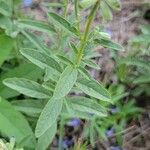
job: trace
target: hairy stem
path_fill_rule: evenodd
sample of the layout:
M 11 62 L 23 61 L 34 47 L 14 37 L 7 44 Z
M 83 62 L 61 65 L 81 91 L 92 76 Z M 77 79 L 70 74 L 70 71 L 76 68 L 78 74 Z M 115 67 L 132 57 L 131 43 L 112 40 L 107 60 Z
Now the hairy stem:
M 92 10 L 91 11 L 86 24 L 86 28 L 82 39 L 81 39 L 79 51 L 77 56 L 77 60 L 76 64 L 79 65 L 82 59 L 83 54 L 86 44 L 87 40 L 89 36 L 90 29 L 94 20 L 96 12 L 99 7 L 100 3 L 100 0 L 97 0 L 97 1 L 94 6 Z
M 64 7 L 65 5 L 64 12 L 64 17 L 66 20 L 68 9 L 69 0 L 64 0 Z
M 79 33 L 80 31 L 80 24 L 79 11 L 78 13 L 79 9 L 78 11 L 79 0 L 75 0 L 75 14 L 77 22 L 77 26 Z

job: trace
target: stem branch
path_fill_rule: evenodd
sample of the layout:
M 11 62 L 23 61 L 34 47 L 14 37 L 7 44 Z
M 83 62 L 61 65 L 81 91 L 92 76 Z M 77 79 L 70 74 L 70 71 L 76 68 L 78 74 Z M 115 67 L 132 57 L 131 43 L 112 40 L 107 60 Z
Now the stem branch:
M 92 10 L 91 11 L 86 24 L 86 28 L 82 39 L 81 39 L 79 51 L 77 57 L 77 63 L 76 61 L 77 65 L 79 65 L 82 59 L 83 54 L 86 44 L 87 40 L 89 36 L 90 29 L 94 20 L 96 12 L 99 7 L 100 3 L 100 0 L 97 0 L 97 1 L 94 6 Z

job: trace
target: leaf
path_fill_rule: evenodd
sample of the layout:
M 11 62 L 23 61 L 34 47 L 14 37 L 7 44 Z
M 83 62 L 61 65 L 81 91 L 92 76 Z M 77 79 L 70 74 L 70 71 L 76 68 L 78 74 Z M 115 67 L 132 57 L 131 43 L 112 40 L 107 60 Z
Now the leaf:
M 56 55 L 59 59 L 60 61 L 67 65 L 73 65 L 73 64 L 69 59 L 64 56 L 60 55 Z
M 14 44 L 14 40 L 8 36 L 4 35 L 0 35 L 0 67 L 1 65 L 7 58 L 13 48 Z
M 13 5 L 12 0 L 0 0 L 0 13 L 6 16 L 9 16 L 9 18 L 12 14 L 12 9 Z
M 63 103 L 63 99 L 57 99 L 51 98 L 46 105 L 43 110 L 39 118 L 36 126 L 35 133 L 36 137 L 39 137 L 46 133 L 48 129 L 52 127 L 52 126 L 56 121 L 61 111 Z
M 60 27 L 61 27 L 68 30 L 69 31 L 78 36 L 79 34 L 78 30 L 66 20 L 64 19 L 60 16 L 52 12 L 49 12 L 48 14 L 54 21 L 58 23 Z
M 45 67 L 50 67 L 50 68 L 59 72 L 63 71 L 62 70 L 61 67 L 57 62 L 56 60 L 51 57 L 47 55 L 44 53 L 42 53 L 36 50 L 32 49 L 21 49 L 20 51 L 23 56 L 24 56 L 28 59 L 33 63 L 43 69 L 47 68 Z
M 101 57 L 102 56 L 99 52 L 95 51 L 93 51 L 89 50 L 87 54 L 85 54 L 84 59 L 88 59 L 92 58 Z
M 142 75 L 136 78 L 133 82 L 133 83 L 138 84 L 150 83 L 150 74 L 145 74 L 147 75 Z
M 71 42 L 70 45 L 75 54 L 78 54 L 78 50 L 76 46 Z
M 56 72 L 56 70 L 49 68 L 51 67 L 46 67 L 45 71 L 44 80 L 44 81 L 48 81 L 51 80 L 57 82 L 59 78 L 60 74 L 61 73 Z
M 45 105 L 45 101 L 41 100 L 25 99 L 23 100 L 13 100 L 11 104 L 12 104 L 17 111 L 21 111 L 20 112 L 32 117 L 36 117 L 40 115 L 39 114 L 43 111 L 42 110 Z
M 111 102 L 111 97 L 109 93 L 100 83 L 93 79 L 88 80 L 86 79 L 81 79 L 77 81 L 76 86 L 80 89 L 85 93 L 90 96 L 94 97 L 101 100 Z
M 143 34 L 150 34 L 150 28 L 149 24 L 144 25 L 140 26 L 140 28 Z
M 46 99 L 51 97 L 52 95 L 52 93 L 43 87 L 39 84 L 31 80 L 26 79 L 22 78 L 7 78 L 9 79 L 5 79 L 3 82 L 5 85 L 23 94 L 31 97 L 38 98 Z
M 82 0 L 80 3 L 80 7 L 86 9 L 95 4 L 97 0 Z
M 120 0 L 106 0 L 108 4 L 113 10 L 118 10 L 116 11 L 121 10 L 121 4 Z
M 55 122 L 43 135 L 39 137 L 37 145 L 36 150 L 43 150 L 47 149 L 49 145 L 52 141 L 57 131 L 57 123 Z
M 97 115 L 101 117 L 107 116 L 107 112 L 106 111 L 100 104 L 96 102 L 97 101 L 89 98 L 78 96 L 79 97 L 72 97 L 68 99 L 70 102 L 72 106 L 72 108 L 78 111 L 84 112 L 86 113 L 93 114 Z
M 99 44 L 105 48 L 109 48 L 114 50 L 123 51 L 124 51 L 124 48 L 120 45 L 114 42 L 108 40 L 100 39 L 95 39 L 95 42 Z
M 88 59 L 84 59 L 83 62 L 84 64 L 92 68 L 99 70 L 101 69 L 99 65 L 98 65 L 92 60 Z
M 122 65 L 120 64 L 125 64 L 129 66 L 129 65 L 143 68 L 144 69 L 149 71 L 150 70 L 150 66 L 148 64 L 147 66 L 147 61 L 137 58 L 127 57 L 128 58 L 123 58 L 119 60 L 118 61 L 119 64 Z
M 21 31 L 22 34 L 28 38 L 30 42 L 34 44 L 36 47 L 36 48 L 40 50 L 40 52 L 48 54 L 47 53 L 47 52 L 44 46 L 45 45 L 41 43 L 43 42 L 39 40 L 36 35 L 33 34 L 26 31 Z
M 36 81 L 37 79 L 41 77 L 43 73 L 39 68 L 32 64 L 28 63 L 23 63 L 19 65 L 20 66 L 15 67 L 7 72 L 2 74 L 1 73 L 0 80 L 0 96 L 2 96 L 4 98 L 9 98 L 14 97 L 18 95 L 19 95 L 19 93 L 7 87 L 3 84 L 2 85 L 3 80 L 7 78 L 11 78 L 15 76 L 16 77 L 20 77 L 18 78 L 22 77 L 22 78 L 24 77 L 28 79 Z
M 9 17 L 0 15 L 0 28 L 4 29 L 6 34 L 6 35 L 10 35 L 9 34 L 11 31 L 13 26 L 12 23 L 11 19 Z M 3 36 L 4 36 L 4 35 L 3 34 Z
M 52 32 L 56 32 L 55 31 L 54 27 L 49 24 L 39 21 L 35 20 L 27 19 L 21 19 L 17 21 L 17 24 L 19 28 L 26 29 L 31 29 L 47 33 L 51 34 Z
M 141 44 L 145 43 L 144 44 L 150 43 L 150 34 L 141 34 L 143 35 L 139 35 L 131 39 L 130 42 L 137 43 L 143 43 Z
M 66 68 L 60 76 L 60 77 L 56 85 L 53 96 L 54 98 L 58 99 L 62 98 L 68 94 L 74 85 L 77 79 L 77 75 L 78 73 L 77 69 L 72 67 L 73 66 L 70 66 L 66 67 Z
M 17 145 L 20 144 L 23 139 L 28 136 L 28 139 L 24 140 L 22 144 L 23 147 L 27 149 L 34 149 L 35 145 L 35 138 L 33 133 L 28 123 L 24 117 L 21 113 L 17 112 L 10 103 L 5 100 L 1 98 L 0 99 L 0 132 L 6 136 L 8 136 L 10 139 L 12 136 L 15 137 Z
M 103 18 L 106 20 L 108 20 L 108 21 L 113 19 L 113 16 L 111 11 L 109 7 L 105 2 L 106 1 L 101 1 L 101 5 L 100 5 Z
M 80 66 L 78 69 L 81 74 L 87 79 L 90 79 L 91 77 L 88 71 L 84 68 Z

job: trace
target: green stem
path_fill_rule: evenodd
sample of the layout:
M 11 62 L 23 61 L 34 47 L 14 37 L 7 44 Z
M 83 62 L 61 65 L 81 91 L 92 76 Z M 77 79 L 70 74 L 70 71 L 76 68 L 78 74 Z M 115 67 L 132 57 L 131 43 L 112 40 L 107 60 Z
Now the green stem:
M 79 33 L 80 31 L 80 21 L 79 14 L 78 10 L 79 0 L 75 0 L 75 14 L 77 22 L 77 26 Z
M 64 0 L 64 7 L 65 5 L 64 12 L 64 17 L 66 20 L 68 9 L 69 0 Z
M 77 56 L 77 63 L 76 61 L 77 65 L 79 65 L 82 59 L 83 54 L 86 44 L 87 40 L 89 36 L 90 29 L 94 20 L 96 12 L 99 7 L 100 3 L 100 0 L 97 0 L 97 1 L 94 6 L 92 10 L 91 11 L 86 24 L 86 28 L 82 39 L 80 43 L 80 45 L 79 52 Z

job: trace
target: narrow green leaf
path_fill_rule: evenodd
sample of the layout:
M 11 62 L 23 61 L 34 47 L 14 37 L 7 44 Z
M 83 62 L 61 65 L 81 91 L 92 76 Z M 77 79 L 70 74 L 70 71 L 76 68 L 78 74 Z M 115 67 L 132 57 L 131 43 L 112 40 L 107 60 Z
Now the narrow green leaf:
M 0 67 L 1 65 L 5 60 L 13 48 L 14 44 L 14 39 L 13 39 L 8 36 L 4 35 L 0 35 Z
M 52 141 L 57 131 L 57 122 L 55 122 L 43 135 L 39 137 L 37 145 L 36 150 L 43 150 L 47 149 L 49 145 Z
M 80 7 L 86 9 L 95 4 L 97 0 L 82 0 L 80 3 Z
M 71 42 L 70 45 L 73 50 L 75 54 L 78 54 L 78 50 L 75 45 Z
M 42 77 L 43 71 L 42 73 L 41 69 L 34 65 L 30 63 L 26 63 L 28 62 L 24 63 L 23 63 L 18 66 L 13 68 L 13 69 L 10 70 L 5 73 L 1 74 L 0 79 L 0 96 L 6 99 L 7 98 L 15 97 L 16 96 L 20 94 L 14 90 L 11 89 L 7 87 L 2 83 L 4 79 L 9 78 L 16 77 L 21 78 L 25 78 L 35 81 L 41 77 Z
M 22 114 L 15 110 L 11 104 L 5 100 L 1 98 L 0 99 L 0 132 L 10 138 L 13 137 L 11 136 L 15 137 L 17 145 L 19 145 L 24 138 L 28 136 L 28 139 L 24 140 L 22 144 L 22 146 L 26 149 L 34 149 L 35 145 L 35 137 L 27 121 Z
M 78 111 L 85 112 L 85 113 L 89 113 L 97 115 L 101 117 L 107 116 L 107 112 L 106 111 L 100 104 L 95 101 L 97 100 L 93 100 L 85 97 L 74 97 L 67 99 L 71 101 L 70 102 L 72 106 L 72 108 Z
M 43 69 L 47 68 L 45 67 L 50 67 L 50 68 L 59 72 L 63 71 L 62 70 L 61 67 L 57 61 L 51 57 L 47 55 L 44 53 L 42 53 L 36 50 L 32 49 L 21 49 L 20 51 L 22 55 L 26 57 L 28 59 L 33 63 Z
M 22 30 L 21 32 L 29 41 L 35 45 L 37 49 L 38 49 L 42 52 L 47 54 L 47 53 L 44 46 L 43 47 L 42 41 L 39 40 L 36 35 L 33 34 L 29 32 L 25 31 Z
M 145 74 L 147 75 L 142 75 L 137 78 L 133 81 L 135 84 L 139 84 L 150 83 L 150 74 Z
M 101 57 L 102 55 L 97 51 L 91 51 L 91 48 L 88 52 L 88 53 L 85 54 L 84 59 L 87 59 Z
M 84 68 L 80 66 L 78 69 L 81 74 L 87 79 L 90 79 L 91 77 L 88 71 Z
M 26 29 L 31 29 L 47 33 L 48 33 L 52 34 L 50 33 L 55 32 L 55 30 L 53 26 L 51 25 L 40 21 L 28 19 L 21 19 L 17 21 L 17 24 L 19 28 Z
M 46 133 L 48 129 L 52 127 L 52 126 L 56 121 L 61 111 L 63 103 L 63 99 L 57 99 L 51 98 L 46 105 L 43 110 L 38 120 L 37 125 L 35 131 L 36 138 L 37 137 L 39 137 Z
M 53 20 L 59 24 L 59 26 L 64 28 L 78 36 L 79 34 L 78 30 L 66 20 L 60 16 L 52 12 L 49 12 L 48 14 Z
M 85 79 L 81 79 L 77 81 L 76 86 L 80 89 L 85 93 L 90 96 L 94 97 L 101 100 L 111 102 L 111 97 L 109 93 L 103 86 L 103 85 L 96 81 L 97 80 L 91 79 L 89 80 Z
M 113 16 L 111 11 L 109 7 L 105 2 L 106 1 L 101 1 L 101 6 L 100 4 L 101 9 L 100 9 L 102 13 L 102 15 L 104 19 L 109 21 L 113 19 Z
M 45 71 L 44 80 L 44 81 L 48 81 L 51 80 L 55 82 L 57 82 L 59 79 L 60 73 L 58 72 L 56 72 L 56 70 L 49 68 L 51 67 L 46 67 Z
M 45 101 L 41 100 L 25 99 L 23 100 L 13 100 L 11 104 L 13 105 L 16 110 L 22 112 L 20 113 L 26 114 L 26 115 L 31 117 L 35 117 L 39 116 L 39 115 L 42 111 L 42 110 L 45 105 Z
M 147 61 L 137 58 L 127 57 L 128 58 L 123 58 L 119 60 L 118 61 L 119 64 L 122 65 L 120 64 L 125 64 L 129 66 L 131 65 L 132 66 L 140 67 L 146 70 L 150 71 L 150 67 L 148 64 L 147 66 Z
M 73 64 L 69 59 L 64 56 L 60 55 L 56 55 L 59 59 L 60 61 L 67 65 L 73 65 Z
M 99 65 L 98 65 L 92 60 L 88 59 L 84 59 L 83 62 L 84 64 L 92 68 L 99 70 L 101 69 Z
M 109 48 L 114 50 L 123 51 L 124 51 L 124 48 L 120 45 L 114 42 L 108 40 L 100 39 L 95 39 L 95 41 L 98 45 L 99 44 L 105 48 Z
M 118 10 L 116 11 L 121 10 L 121 4 L 120 0 L 106 0 L 106 1 L 110 7 L 114 10 Z
M 9 16 L 9 18 L 12 14 L 13 3 L 12 0 L 0 0 L 0 13 L 6 16 Z
M 64 7 L 64 4 L 60 2 L 56 3 L 58 2 L 50 2 L 52 3 L 46 2 L 41 3 L 46 7 L 58 8 L 63 7 Z
M 9 35 L 10 35 L 10 33 L 12 29 L 12 22 L 10 18 L 6 16 L 0 15 L 0 28 L 4 29 L 6 34 Z
M 27 79 L 21 78 L 7 78 L 9 79 L 5 79 L 3 82 L 5 85 L 25 95 L 36 98 L 41 98 L 45 99 L 46 97 L 46 99 L 51 97 L 52 95 L 52 93 L 43 87 L 39 84 L 33 81 Z
M 66 68 L 60 76 L 60 77 L 56 85 L 53 96 L 54 98 L 58 99 L 62 98 L 68 94 L 74 85 L 77 79 L 77 75 L 78 73 L 77 69 L 76 69 L 71 66 L 70 66 L 66 67 Z
M 137 43 L 141 43 L 146 42 L 144 44 L 150 43 L 150 34 L 141 34 L 143 35 L 139 35 L 131 39 L 130 42 Z

